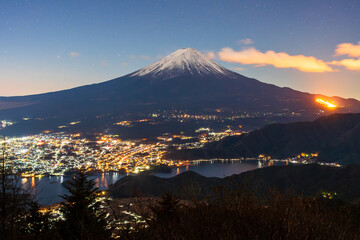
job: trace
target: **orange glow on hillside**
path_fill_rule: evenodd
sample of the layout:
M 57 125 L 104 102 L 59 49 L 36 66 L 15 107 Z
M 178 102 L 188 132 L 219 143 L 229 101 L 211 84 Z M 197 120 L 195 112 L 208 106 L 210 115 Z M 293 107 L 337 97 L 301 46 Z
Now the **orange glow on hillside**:
M 316 99 L 316 102 L 328 108 L 335 108 L 338 106 L 334 104 L 329 102 L 322 99 L 318 99 L 320 98 Z

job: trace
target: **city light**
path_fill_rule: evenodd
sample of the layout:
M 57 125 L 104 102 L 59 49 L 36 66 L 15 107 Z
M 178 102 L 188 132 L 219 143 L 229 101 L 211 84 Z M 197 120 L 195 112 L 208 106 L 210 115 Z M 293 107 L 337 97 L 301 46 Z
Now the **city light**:
M 327 107 L 328 108 L 335 108 L 338 106 L 334 104 L 319 98 L 315 100 L 317 101 L 316 102 L 322 105 Z
M 241 132 L 233 131 L 229 130 L 216 132 L 209 128 L 202 127 L 200 132 L 195 131 L 195 135 L 191 136 L 182 134 L 169 136 L 165 135 L 158 136 L 156 141 L 147 142 L 147 139 L 120 139 L 115 135 L 108 135 L 98 134 L 97 139 L 91 140 L 81 136 L 81 134 L 53 133 L 44 133 L 36 135 L 30 135 L 26 137 L 10 137 L 6 139 L 8 151 L 8 159 L 6 162 L 14 171 L 24 177 L 32 178 L 44 175 L 61 176 L 76 169 L 80 169 L 84 166 L 86 170 L 93 172 L 116 172 L 139 173 L 150 169 L 157 166 L 179 167 L 186 166 L 188 162 L 174 161 L 166 158 L 165 155 L 169 148 L 180 150 L 201 148 L 207 143 L 221 140 L 223 137 L 241 134 Z M 173 142 L 174 138 L 179 138 L 184 142 Z M 141 120 L 134 120 L 138 122 L 146 122 Z

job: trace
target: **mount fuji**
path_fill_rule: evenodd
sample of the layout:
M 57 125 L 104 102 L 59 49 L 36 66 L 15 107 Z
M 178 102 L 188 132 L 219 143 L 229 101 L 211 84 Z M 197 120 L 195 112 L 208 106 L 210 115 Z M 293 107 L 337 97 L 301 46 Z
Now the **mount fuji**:
M 44 118 L 65 119 L 88 118 L 98 116 L 111 115 L 115 116 L 127 114 L 146 114 L 159 110 L 182 109 L 197 112 L 212 109 L 225 109 L 232 111 L 290 113 L 299 113 L 307 119 L 314 119 L 325 108 L 314 100 L 319 97 L 324 97 L 329 101 L 335 102 L 339 107 L 331 112 L 360 112 L 360 102 L 354 99 L 345 99 L 338 97 L 327 97 L 320 95 L 306 93 L 287 88 L 283 88 L 261 82 L 255 79 L 249 78 L 229 70 L 210 59 L 204 54 L 192 48 L 185 48 L 176 51 L 157 62 L 127 75 L 108 81 L 97 84 L 88 85 L 67 90 L 34 95 L 14 97 L 0 97 L 0 119 L 15 120 L 25 118 Z
M 194 49 L 190 48 L 184 48 L 176 51 L 157 62 L 139 70 L 130 75 L 133 77 L 137 76 L 159 78 L 165 79 L 183 75 L 197 75 L 201 76 L 222 75 L 230 77 L 233 73 L 215 62 L 211 60 L 205 55 Z

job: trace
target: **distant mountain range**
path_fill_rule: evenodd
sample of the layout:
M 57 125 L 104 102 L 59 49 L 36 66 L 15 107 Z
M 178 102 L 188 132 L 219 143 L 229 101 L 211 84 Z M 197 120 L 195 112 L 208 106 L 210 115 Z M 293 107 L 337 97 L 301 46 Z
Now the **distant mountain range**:
M 262 154 L 267 154 L 274 158 L 284 158 L 293 157 L 303 153 L 319 153 L 318 160 L 325 162 L 335 162 L 343 164 L 356 163 L 360 163 L 360 114 L 334 114 L 329 116 L 323 117 L 311 122 L 302 122 L 282 124 L 272 124 L 257 130 L 238 136 L 227 137 L 219 141 L 208 144 L 202 149 L 198 149 L 177 151 L 169 155 L 168 158 L 183 159 L 222 158 L 256 157 Z
M 299 113 L 303 115 L 305 119 L 314 119 L 324 107 L 315 101 L 315 98 L 324 96 L 301 92 L 288 88 L 282 88 L 240 75 L 223 67 L 195 49 L 187 48 L 178 50 L 157 62 L 130 74 L 102 83 L 84 86 L 62 91 L 26 96 L 10 97 L 0 97 L 0 119 L 17 120 L 24 118 L 41 118 L 61 120 L 86 119 L 102 116 L 116 116 L 130 114 L 143 114 L 165 109 L 184 109 L 196 112 L 211 109 L 224 109 L 257 112 L 276 112 Z M 339 107 L 329 112 L 360 112 L 360 102 L 354 99 L 345 99 L 337 97 L 325 97 L 328 101 L 336 103 Z M 27 128 L 25 123 L 22 128 Z
M 118 198 L 124 198 L 138 196 L 160 196 L 169 191 L 182 198 L 194 199 L 206 197 L 216 193 L 215 188 L 222 187 L 226 189 L 232 189 L 237 188 L 253 192 L 258 195 L 264 195 L 270 190 L 275 189 L 284 192 L 289 192 L 298 195 L 304 194 L 306 196 L 320 196 L 325 193 L 330 193 L 334 197 L 355 203 L 359 203 L 360 197 L 360 165 L 349 166 L 342 168 L 321 166 L 316 164 L 304 165 L 274 166 L 254 170 L 239 174 L 235 174 L 231 176 L 223 178 L 208 178 L 191 171 L 183 173 L 171 178 L 162 178 L 150 175 L 127 176 L 119 180 L 113 185 L 110 186 L 109 191 L 112 196 Z

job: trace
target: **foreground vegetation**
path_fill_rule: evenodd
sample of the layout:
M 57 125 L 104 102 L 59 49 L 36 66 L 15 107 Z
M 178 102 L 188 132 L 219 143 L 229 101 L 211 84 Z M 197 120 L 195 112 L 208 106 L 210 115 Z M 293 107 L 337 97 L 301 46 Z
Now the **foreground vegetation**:
M 243 188 L 216 188 L 213 194 L 206 198 L 190 200 L 180 200 L 170 193 L 166 193 L 159 199 L 155 201 L 146 200 L 134 202 L 137 207 L 135 218 L 131 220 L 125 219 L 115 200 L 106 200 L 99 197 L 94 181 L 87 179 L 87 175 L 82 171 L 76 173 L 73 180 L 68 187 L 70 194 L 62 196 L 64 200 L 60 207 L 60 215 L 55 218 L 48 212 L 41 209 L 38 203 L 31 200 L 31 195 L 19 187 L 16 176 L 12 175 L 11 169 L 7 169 L 5 165 L 5 151 L 1 156 L 0 181 L 0 239 L 110 239 L 114 238 L 125 239 L 259 239 L 317 239 L 360 239 L 360 210 L 359 206 L 337 200 L 335 196 L 327 194 L 317 197 L 305 197 L 271 190 L 266 196 L 255 195 Z
M 186 202 L 181 204 L 173 195 L 169 194 L 164 195 L 157 205 L 149 207 L 152 211 L 147 215 L 146 224 L 136 226 L 132 233 L 127 235 L 127 239 L 260 239 L 331 239 L 359 239 L 360 227 L 359 208 L 339 201 L 322 198 L 304 198 L 274 191 L 270 191 L 265 199 L 258 199 L 250 193 L 242 191 L 228 192 L 221 190 L 217 197 L 203 201 Z
M 86 179 L 86 174 L 78 173 L 71 184 L 70 194 L 65 196 L 60 208 L 62 217 L 55 220 L 47 213 L 40 212 L 40 206 L 35 202 L 25 202 L 3 208 L 4 200 L 1 196 L 0 212 L 1 216 L 1 239 L 109 239 L 113 238 L 126 239 L 284 239 L 360 239 L 360 212 L 357 206 L 348 204 L 336 199 L 328 199 L 323 197 L 315 198 L 304 197 L 272 191 L 264 198 L 255 197 L 252 193 L 241 189 L 228 191 L 223 189 L 217 189 L 217 195 L 203 200 L 185 201 L 177 199 L 169 192 L 156 201 L 149 202 L 139 201 L 137 214 L 141 216 L 141 220 L 123 221 L 122 215 L 110 214 L 115 208 L 106 206 L 103 202 L 97 201 L 93 182 Z

